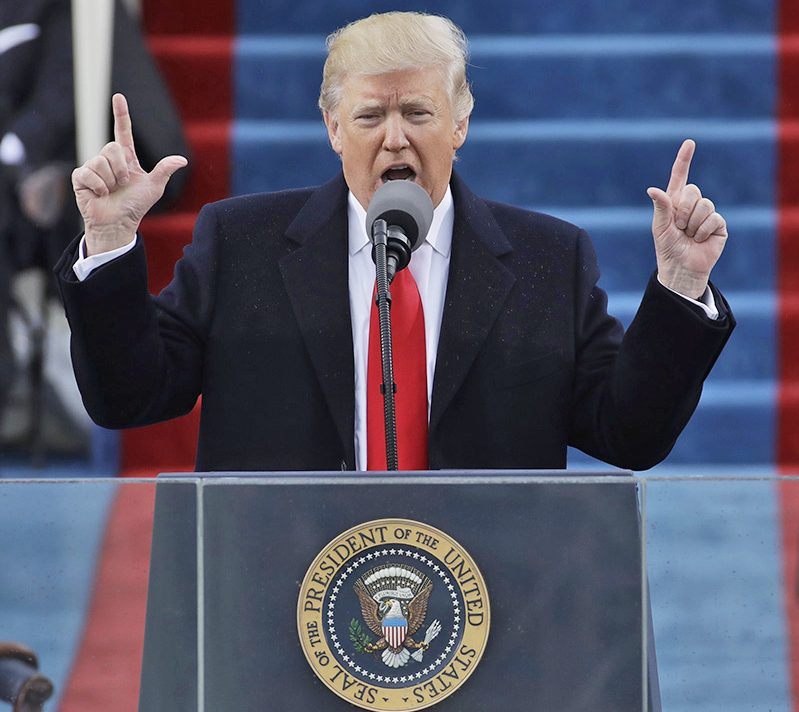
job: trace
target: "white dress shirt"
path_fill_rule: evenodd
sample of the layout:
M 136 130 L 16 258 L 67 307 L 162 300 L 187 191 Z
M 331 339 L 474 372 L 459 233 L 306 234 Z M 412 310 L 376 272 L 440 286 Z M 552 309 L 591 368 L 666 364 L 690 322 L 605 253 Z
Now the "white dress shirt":
M 367 406 L 366 390 L 369 331 L 375 275 L 375 266 L 371 258 L 371 245 L 365 227 L 366 211 L 350 192 L 348 200 L 349 238 L 349 291 L 353 344 L 355 387 L 355 447 L 356 469 L 365 470 L 367 461 L 367 442 L 366 438 Z M 454 210 L 450 187 L 435 210 L 432 223 L 426 239 L 412 254 L 409 267 L 419 290 L 424 315 L 427 377 L 428 414 L 429 419 L 433 379 L 449 269 L 454 219 Z

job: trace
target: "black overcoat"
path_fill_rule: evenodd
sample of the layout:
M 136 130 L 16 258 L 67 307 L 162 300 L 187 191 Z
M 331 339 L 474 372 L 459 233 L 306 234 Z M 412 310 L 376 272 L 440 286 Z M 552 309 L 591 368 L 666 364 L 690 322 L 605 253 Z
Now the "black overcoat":
M 202 393 L 202 413 L 196 464 L 198 470 L 335 470 L 354 468 L 354 394 L 353 353 L 348 291 L 347 188 L 341 175 L 319 188 L 237 197 L 205 206 L 198 217 L 193 240 L 177 264 L 173 281 L 156 297 L 149 297 L 143 245 L 95 271 L 81 284 L 73 274 L 76 240 L 56 268 L 72 332 L 73 362 L 87 409 L 99 424 L 115 428 L 142 425 L 186 413 Z M 607 314 L 593 248 L 585 232 L 559 219 L 480 199 L 454 174 L 452 181 L 455 215 L 450 269 L 432 396 L 429 451 L 431 468 L 563 468 L 568 444 L 623 468 L 647 469 L 667 455 L 698 402 L 702 383 L 735 324 L 722 295 L 713 291 L 723 317 L 712 322 L 695 306 L 650 279 L 638 312 L 625 336 L 619 323 Z

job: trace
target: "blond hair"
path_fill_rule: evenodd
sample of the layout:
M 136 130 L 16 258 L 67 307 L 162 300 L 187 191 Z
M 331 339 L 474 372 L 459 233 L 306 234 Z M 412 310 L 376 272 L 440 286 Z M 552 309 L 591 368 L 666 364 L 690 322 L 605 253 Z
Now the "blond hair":
M 401 70 L 440 67 L 448 87 L 453 115 L 458 123 L 470 115 L 474 102 L 466 76 L 466 65 L 468 58 L 468 43 L 463 31 L 447 18 L 417 12 L 389 12 L 375 15 L 350 23 L 327 37 L 328 54 L 324 67 L 318 107 L 323 111 L 334 115 L 340 101 L 343 83 L 347 75 L 372 76 Z

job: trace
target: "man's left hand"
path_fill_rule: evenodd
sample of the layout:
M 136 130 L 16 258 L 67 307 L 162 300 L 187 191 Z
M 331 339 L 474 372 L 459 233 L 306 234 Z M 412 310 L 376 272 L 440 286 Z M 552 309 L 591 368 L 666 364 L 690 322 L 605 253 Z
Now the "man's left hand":
M 659 188 L 651 187 L 646 191 L 654 204 L 652 229 L 655 245 L 659 281 L 665 286 L 689 298 L 699 299 L 706 290 L 710 273 L 722 252 L 728 235 L 726 221 L 715 209 L 713 202 L 704 197 L 696 185 L 687 183 L 690 166 L 695 149 L 695 142 L 689 139 L 684 141 L 674 162 L 668 186 L 665 192 Z

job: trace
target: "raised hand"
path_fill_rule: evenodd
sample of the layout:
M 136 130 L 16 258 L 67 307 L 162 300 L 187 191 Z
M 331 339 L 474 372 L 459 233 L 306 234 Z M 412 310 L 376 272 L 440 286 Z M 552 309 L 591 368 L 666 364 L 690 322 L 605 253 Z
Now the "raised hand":
M 652 229 L 655 245 L 659 279 L 662 284 L 687 297 L 698 299 L 705 291 L 711 271 L 722 252 L 728 235 L 726 221 L 715 209 L 713 202 L 704 197 L 696 185 L 687 183 L 690 166 L 695 149 L 695 142 L 689 139 L 684 141 L 676 157 L 666 191 L 651 186 L 647 191 L 654 204 Z
M 77 204 L 84 219 L 87 255 L 105 252 L 128 244 L 133 238 L 143 217 L 162 196 L 167 183 L 172 174 L 187 164 L 187 158 L 180 156 L 164 157 L 149 174 L 143 170 L 136 155 L 130 116 L 126 99 L 122 94 L 115 94 L 112 99 L 115 140 L 105 145 L 98 154 L 72 172 L 72 182 Z

